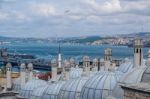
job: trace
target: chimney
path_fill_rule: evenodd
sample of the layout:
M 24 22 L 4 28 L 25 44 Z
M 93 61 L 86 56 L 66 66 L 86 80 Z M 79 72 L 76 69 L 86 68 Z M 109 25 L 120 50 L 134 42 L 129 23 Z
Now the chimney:
M 6 68 L 7 68 L 6 77 L 6 82 L 7 80 L 6 84 L 6 88 L 7 90 L 11 90 L 12 86 L 12 79 L 11 75 L 12 77 L 11 72 L 12 67 L 11 63 L 7 63 Z
M 32 80 L 33 78 L 33 65 L 34 64 L 30 63 L 28 65 L 28 73 L 29 71 L 28 77 L 28 81 Z
M 26 82 L 26 66 L 23 62 L 20 67 L 20 78 L 21 82 L 20 80 L 21 86 L 21 88 L 23 88 Z
M 134 42 L 134 67 L 137 67 L 142 66 L 143 58 L 143 52 L 142 51 L 143 43 L 141 39 L 136 39 Z

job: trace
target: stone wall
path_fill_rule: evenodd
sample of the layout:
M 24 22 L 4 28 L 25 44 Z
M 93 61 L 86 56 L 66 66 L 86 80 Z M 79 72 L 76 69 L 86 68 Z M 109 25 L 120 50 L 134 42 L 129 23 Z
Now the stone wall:
M 146 93 L 147 92 L 142 92 L 134 90 L 128 89 L 124 89 L 124 99 L 150 99 L 150 94 Z

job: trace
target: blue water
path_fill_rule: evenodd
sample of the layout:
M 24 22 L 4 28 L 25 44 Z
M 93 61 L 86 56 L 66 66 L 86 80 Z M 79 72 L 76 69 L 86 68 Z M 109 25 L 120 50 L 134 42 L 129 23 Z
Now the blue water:
M 65 44 L 61 44 L 61 52 L 63 56 L 63 58 L 67 58 L 74 57 L 76 59 L 81 59 L 83 55 L 88 55 L 92 58 L 93 58 L 95 57 L 100 58 L 104 57 L 104 49 L 108 48 L 112 48 L 113 52 L 113 57 L 116 58 L 125 58 L 127 57 L 132 58 L 133 56 L 133 48 L 129 48 L 126 46 L 119 46 L 101 45 L 97 46 L 85 45 L 79 45 Z M 13 43 L 4 45 L 0 45 L 1 48 L 8 48 L 8 51 L 12 53 L 32 54 L 40 58 L 46 58 L 51 59 L 55 57 L 57 57 L 58 51 L 58 44 L 46 43 L 25 42 L 23 43 L 24 42 L 19 42 L 17 43 Z M 147 54 L 148 48 L 144 48 L 143 50 L 145 59 L 147 56 Z

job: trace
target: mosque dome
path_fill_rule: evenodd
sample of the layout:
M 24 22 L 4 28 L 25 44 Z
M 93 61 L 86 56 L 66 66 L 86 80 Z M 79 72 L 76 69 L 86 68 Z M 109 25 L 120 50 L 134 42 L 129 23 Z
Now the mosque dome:
M 59 94 L 59 99 L 79 99 L 82 87 L 83 87 L 88 78 L 84 77 L 80 77 L 82 78 L 72 79 L 70 80 L 65 83 L 61 88 Z
M 49 85 L 44 85 L 46 86 L 41 86 L 37 88 L 35 88 L 31 94 L 30 99 L 43 99 L 42 96 L 43 98 L 43 94 L 48 86 Z M 48 99 L 50 99 L 49 97 Z
M 83 72 L 83 69 L 78 67 L 74 67 L 76 68 L 71 68 L 70 72 L 69 73 L 69 79 L 73 79 L 81 77 Z
M 103 98 L 107 97 L 112 94 L 112 92 L 117 83 L 122 75 L 122 73 L 118 72 L 117 72 L 102 71 L 95 74 L 95 75 L 88 79 L 88 80 L 83 87 L 81 93 L 81 99 L 105 99 Z
M 53 63 L 57 63 L 57 60 L 56 59 L 52 59 L 51 61 L 52 65 Z
M 31 63 L 30 62 L 27 66 L 30 71 L 34 70 L 33 69 L 33 64 Z
M 90 60 L 89 56 L 84 56 L 83 59 L 83 61 L 90 61 Z
M 128 72 L 123 75 L 122 79 L 119 79 L 121 80 L 117 83 L 120 85 L 133 84 L 134 84 L 142 82 L 150 83 L 150 68 L 145 66 L 140 66 L 142 67 L 137 67 L 132 69 Z M 113 96 L 117 98 L 118 99 L 123 99 L 123 95 L 124 93 L 121 87 L 120 86 L 116 86 L 113 92 Z
M 59 97 L 59 92 L 61 88 L 65 83 L 64 81 L 58 81 L 60 82 L 55 82 L 48 85 L 43 94 L 42 99 L 58 99 Z
M 129 71 L 133 68 L 133 62 L 128 60 L 126 60 L 124 64 L 123 62 L 118 68 L 117 71 L 119 71 L 125 73 Z
M 19 94 L 21 97 L 28 98 L 30 97 L 34 89 L 39 87 L 47 85 L 47 82 L 42 80 L 36 79 L 32 79 L 34 80 L 31 80 L 25 84 L 24 88 L 22 88 Z
M 11 88 L 15 91 L 19 92 L 21 89 L 20 77 L 16 79 L 13 83 L 13 88 Z
M 99 59 L 95 58 L 94 57 L 93 62 L 98 62 L 98 60 Z
M 74 58 L 70 58 L 69 62 L 70 60 L 70 63 L 75 63 L 75 62 Z

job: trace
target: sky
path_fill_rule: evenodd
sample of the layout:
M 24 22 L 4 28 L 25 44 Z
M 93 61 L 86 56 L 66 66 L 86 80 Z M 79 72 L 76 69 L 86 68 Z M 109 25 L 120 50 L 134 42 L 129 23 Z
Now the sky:
M 0 36 L 23 37 L 71 37 L 75 36 L 98 35 L 106 35 L 123 34 L 139 32 L 144 31 L 150 31 L 150 0 L 0 0 Z

